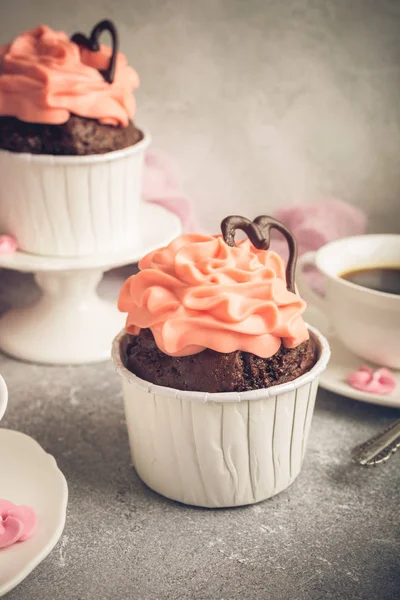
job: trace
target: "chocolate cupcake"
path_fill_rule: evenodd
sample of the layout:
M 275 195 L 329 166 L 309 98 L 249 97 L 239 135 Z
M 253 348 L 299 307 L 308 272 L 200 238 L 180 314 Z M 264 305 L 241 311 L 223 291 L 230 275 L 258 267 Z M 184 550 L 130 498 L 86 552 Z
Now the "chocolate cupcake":
M 178 357 L 169 356 L 159 349 L 150 329 L 144 329 L 136 336 L 132 336 L 126 350 L 126 365 L 128 369 L 142 379 L 163 386 L 184 390 L 211 392 L 241 392 L 264 388 L 292 381 L 310 370 L 316 361 L 316 350 L 314 341 L 310 338 L 295 348 L 286 348 L 282 345 L 272 357 L 262 358 L 252 353 L 239 350 L 228 353 L 223 353 L 206 348 L 200 354 Z
M 139 263 L 139 273 L 129 278 L 121 289 L 118 308 L 128 313 L 125 331 L 114 342 L 114 360 L 123 378 L 126 415 L 134 464 L 139 474 L 150 487 L 169 497 L 183 502 L 205 506 L 229 506 L 255 502 L 274 495 L 289 485 L 300 471 L 315 398 L 319 373 L 325 368 L 329 353 L 325 340 L 318 332 L 307 327 L 302 318 L 306 305 L 298 295 L 295 286 L 296 240 L 283 225 L 270 217 L 259 217 L 252 222 L 240 217 L 229 217 L 222 222 L 222 236 L 182 235 L 168 245 L 147 255 Z M 271 228 L 276 228 L 284 234 L 289 244 L 290 256 L 286 269 L 281 257 L 269 249 Z M 236 229 L 244 230 L 250 239 L 235 243 Z
M 0 218 L 0 231 L 14 235 L 18 240 L 20 248 L 28 252 L 49 256 L 84 256 L 128 250 L 137 243 L 141 177 L 145 149 L 150 138 L 134 125 L 135 103 L 133 92 L 139 85 L 138 74 L 128 65 L 126 57 L 118 50 L 118 38 L 114 23 L 104 20 L 94 27 L 89 37 L 79 34 L 69 36 L 43 25 L 22 34 L 9 44 L 0 47 Z M 112 48 L 99 44 L 99 37 L 107 31 L 112 37 Z
M 0 148 L 8 151 L 59 156 L 64 155 L 82 155 L 102 154 L 129 147 L 144 139 L 141 131 L 137 129 L 130 120 L 126 126 L 119 125 L 115 126 L 102 124 L 96 120 L 72 114 L 65 123 L 59 125 L 32 123 L 24 122 L 14 117 L 0 117 Z

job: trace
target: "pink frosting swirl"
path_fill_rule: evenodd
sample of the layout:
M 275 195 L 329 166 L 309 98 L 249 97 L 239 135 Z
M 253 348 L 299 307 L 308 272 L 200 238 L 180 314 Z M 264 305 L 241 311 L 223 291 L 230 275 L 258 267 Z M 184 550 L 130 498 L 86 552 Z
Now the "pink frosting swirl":
M 16 117 L 22 121 L 38 123 L 55 124 L 65 123 L 72 114 L 87 118 L 97 119 L 102 124 L 127 126 L 135 111 L 135 102 L 132 91 L 139 86 L 139 78 L 135 70 L 128 66 L 126 57 L 122 53 L 118 53 L 114 81 L 111 85 L 104 80 L 98 69 L 105 69 L 108 65 L 111 49 L 103 44 L 98 52 L 92 52 L 73 43 L 66 34 L 43 25 L 19 35 L 12 43 L 0 47 L 0 115 Z
M 286 348 L 294 348 L 308 339 L 308 332 L 302 317 L 306 304 L 300 297 L 286 289 L 284 261 L 273 251 L 258 250 L 247 240 L 241 242 L 235 247 L 228 246 L 221 236 L 189 234 L 178 237 L 166 247 L 152 252 L 143 258 L 139 264 L 140 272 L 127 280 L 121 289 L 118 306 L 121 311 L 127 313 L 126 330 L 132 334 L 138 334 L 141 328 L 150 328 L 161 351 L 172 356 L 181 356 L 195 354 L 207 348 L 223 353 L 241 350 L 266 358 L 275 354 L 283 342 Z

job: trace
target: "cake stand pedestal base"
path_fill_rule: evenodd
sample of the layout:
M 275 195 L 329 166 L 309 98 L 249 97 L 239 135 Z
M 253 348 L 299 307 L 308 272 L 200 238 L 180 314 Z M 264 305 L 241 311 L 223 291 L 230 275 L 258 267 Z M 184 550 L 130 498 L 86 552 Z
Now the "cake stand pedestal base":
M 126 317 L 117 310 L 117 306 L 100 298 L 97 293 L 97 287 L 105 271 L 136 262 L 145 254 L 153 249 L 167 244 L 181 232 L 180 221 L 175 215 L 156 205 L 146 205 L 146 222 L 152 228 L 146 235 L 146 243 L 121 255 L 80 258 L 58 258 L 37 256 L 18 251 L 14 254 L 0 255 L 0 267 L 33 273 L 36 281 L 42 293 L 40 299 L 32 306 L 11 309 L 0 318 L 0 347 L 5 353 L 22 360 L 39 363 L 62 364 L 76 364 L 102 361 L 110 358 L 112 338 L 123 328 Z
M 95 362 L 108 359 L 110 355 L 110 343 L 114 336 L 123 326 L 125 318 L 123 314 L 119 313 L 114 305 L 101 299 L 95 291 L 103 275 L 102 270 L 88 271 L 44 272 L 35 274 L 35 279 L 42 292 L 41 298 L 35 305 L 23 308 L 11 309 L 0 321 L 0 346 L 6 353 L 23 360 L 44 363 L 80 363 Z

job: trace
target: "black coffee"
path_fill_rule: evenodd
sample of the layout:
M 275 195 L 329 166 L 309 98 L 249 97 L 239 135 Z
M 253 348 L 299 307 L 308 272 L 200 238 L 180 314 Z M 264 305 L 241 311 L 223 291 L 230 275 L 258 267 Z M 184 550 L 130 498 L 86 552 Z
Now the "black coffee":
M 369 288 L 373 290 L 400 295 L 400 266 L 398 267 L 387 267 L 369 268 L 353 270 L 342 273 L 341 276 L 345 280 L 363 287 Z

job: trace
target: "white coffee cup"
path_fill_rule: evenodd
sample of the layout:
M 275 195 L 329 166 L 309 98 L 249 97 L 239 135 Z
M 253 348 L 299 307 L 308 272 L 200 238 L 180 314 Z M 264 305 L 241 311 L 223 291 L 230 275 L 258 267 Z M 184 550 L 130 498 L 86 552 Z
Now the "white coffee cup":
M 400 235 L 392 234 L 374 234 L 341 239 L 324 246 L 316 252 L 309 252 L 300 257 L 298 264 L 298 286 L 301 296 L 310 304 L 322 310 L 329 321 L 335 334 L 348 349 L 363 359 L 391 368 L 400 369 L 400 295 L 377 291 L 351 283 L 340 276 L 351 270 L 382 267 L 400 267 Z M 325 298 L 314 292 L 306 282 L 303 272 L 306 265 L 315 266 L 325 277 Z
M 4 380 L 0 374 L 0 420 L 1 420 L 5 412 L 7 406 L 8 398 L 8 392 L 7 387 Z

